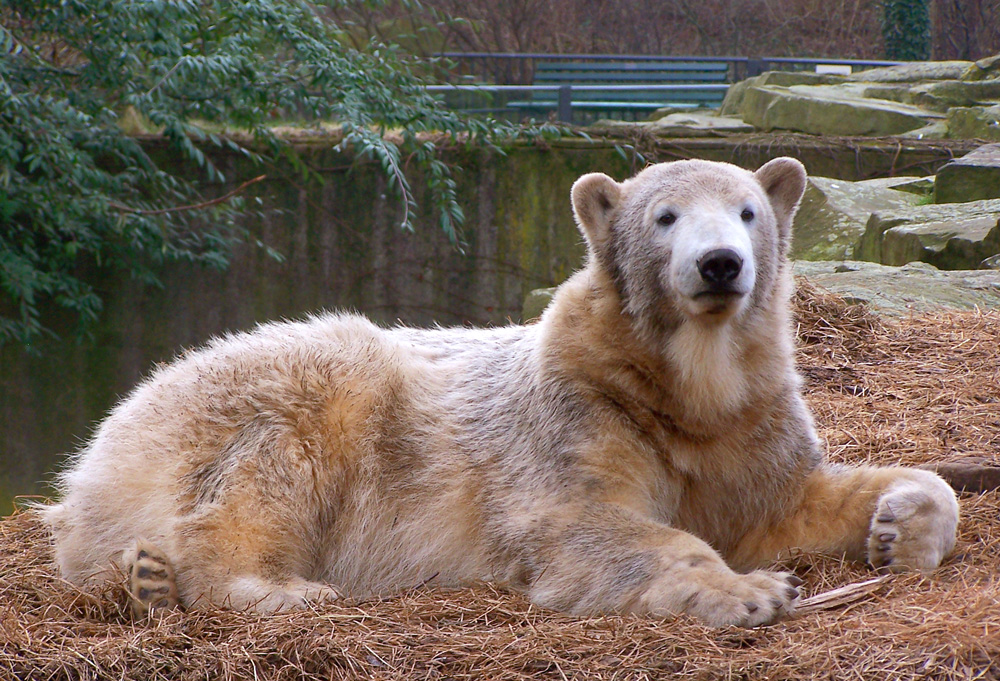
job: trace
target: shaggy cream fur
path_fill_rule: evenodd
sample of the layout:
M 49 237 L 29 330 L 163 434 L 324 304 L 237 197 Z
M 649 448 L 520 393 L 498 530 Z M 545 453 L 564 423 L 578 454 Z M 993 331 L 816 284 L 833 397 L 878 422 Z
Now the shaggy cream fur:
M 310 600 L 387 593 L 432 579 L 446 585 L 493 579 L 523 591 L 542 606 L 573 612 L 690 613 L 713 625 L 768 623 L 794 610 L 800 582 L 791 574 L 758 570 L 793 548 L 838 552 L 889 569 L 933 569 L 954 545 L 958 508 L 952 489 L 930 472 L 900 468 L 847 468 L 825 464 L 795 369 L 789 310 L 791 221 L 806 182 L 802 164 L 784 157 L 752 173 L 727 164 L 687 161 L 653 166 L 621 184 L 602 174 L 584 175 L 571 191 L 575 215 L 590 248 L 587 266 L 563 285 L 538 324 L 481 330 L 379 328 L 358 316 L 329 314 L 221 338 L 158 369 L 113 411 L 62 477 L 62 501 L 44 511 L 55 538 L 56 559 L 64 575 L 77 583 L 99 578 L 124 549 L 138 611 L 181 602 L 191 608 L 211 604 L 268 611 L 299 607 Z

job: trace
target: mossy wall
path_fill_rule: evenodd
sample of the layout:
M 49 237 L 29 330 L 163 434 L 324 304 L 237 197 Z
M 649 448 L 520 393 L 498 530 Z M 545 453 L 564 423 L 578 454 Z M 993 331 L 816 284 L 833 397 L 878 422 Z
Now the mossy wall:
M 351 166 L 350 159 L 329 151 L 329 143 L 303 147 L 308 162 L 326 181 L 306 185 L 289 173 L 271 169 L 267 180 L 249 189 L 264 201 L 266 216 L 247 219 L 253 234 L 285 255 L 283 263 L 272 260 L 260 249 L 242 246 L 225 273 L 177 263 L 162 271 L 163 288 L 145 287 L 123 276 L 108 275 L 98 284 L 107 308 L 91 342 L 45 341 L 29 353 L 17 346 L 0 347 L 0 514 L 9 511 L 12 494 L 46 493 L 44 482 L 63 455 L 82 444 L 104 413 L 158 362 L 166 361 L 185 348 L 200 344 L 214 334 L 250 328 L 260 321 L 297 317 L 323 309 L 353 309 L 385 324 L 504 324 L 517 319 L 528 291 L 562 282 L 581 262 L 585 250 L 573 223 L 568 194 L 573 181 L 583 173 L 600 170 L 622 180 L 640 167 L 638 158 L 616 152 L 614 142 L 569 140 L 546 146 L 520 146 L 502 154 L 480 150 L 450 152 L 463 169 L 456 176 L 467 220 L 460 249 L 448 241 L 430 214 L 421 216 L 414 234 L 399 230 L 400 204 L 387 194 L 386 182 L 374 166 Z M 644 154 L 651 161 L 697 156 L 754 167 L 776 155 L 800 156 L 812 172 L 852 179 L 890 173 L 895 163 L 932 172 L 954 154 L 953 150 L 925 145 L 901 152 L 896 144 L 863 149 L 789 136 L 730 140 L 645 140 Z M 261 173 L 236 157 L 218 158 L 236 182 Z

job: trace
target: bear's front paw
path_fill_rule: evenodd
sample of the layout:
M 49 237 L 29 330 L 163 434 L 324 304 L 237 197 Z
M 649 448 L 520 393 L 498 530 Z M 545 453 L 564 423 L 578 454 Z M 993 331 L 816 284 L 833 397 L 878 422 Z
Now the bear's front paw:
M 871 522 L 868 544 L 868 560 L 874 567 L 895 572 L 911 570 L 928 571 L 937 567 L 954 546 L 959 513 L 955 494 L 947 484 L 935 475 L 928 473 L 918 479 L 902 481 L 894 485 L 880 498 Z
M 672 573 L 662 576 L 642 597 L 640 610 L 656 615 L 684 613 L 694 616 L 710 626 L 720 627 L 732 625 L 750 627 L 769 624 L 789 615 L 794 611 L 802 581 L 794 575 L 782 572 L 757 571 L 749 574 L 739 574 L 720 564 L 709 569 L 699 569 L 684 573 Z
M 769 624 L 788 616 L 793 612 L 800 594 L 798 588 L 803 583 L 799 578 L 789 573 L 762 571 L 744 574 L 719 575 L 720 579 L 709 579 L 692 597 L 685 610 L 712 626 L 722 626 L 733 625 L 751 627 Z

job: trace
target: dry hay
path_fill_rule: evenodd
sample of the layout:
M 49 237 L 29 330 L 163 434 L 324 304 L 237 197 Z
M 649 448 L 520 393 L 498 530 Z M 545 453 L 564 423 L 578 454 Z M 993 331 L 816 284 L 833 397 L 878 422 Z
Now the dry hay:
M 0 679 L 396 679 L 644 679 L 648 678 L 735 679 L 1000 679 L 1000 491 L 962 497 L 963 518 L 957 550 L 933 576 L 892 576 L 851 589 L 873 578 L 871 570 L 826 556 L 803 554 L 785 564 L 806 581 L 805 593 L 822 595 L 798 617 L 766 628 L 709 630 L 687 618 L 665 621 L 630 616 L 581 619 L 541 610 L 519 596 L 486 585 L 455 591 L 438 590 L 430 583 L 393 598 L 264 617 L 235 612 L 172 612 L 155 621 L 133 621 L 121 583 L 83 592 L 59 580 L 50 564 L 48 537 L 30 511 L 0 521 Z M 802 366 L 811 403 L 834 460 L 918 464 L 974 460 L 996 466 L 1000 444 L 1000 312 L 942 313 L 895 322 L 883 321 L 862 308 L 802 285 L 797 298 Z M 848 585 L 850 593 L 829 592 Z

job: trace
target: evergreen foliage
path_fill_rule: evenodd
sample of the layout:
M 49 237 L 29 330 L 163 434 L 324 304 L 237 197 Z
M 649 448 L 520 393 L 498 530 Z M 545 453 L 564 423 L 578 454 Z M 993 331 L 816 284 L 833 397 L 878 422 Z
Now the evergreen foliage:
M 338 27 L 321 14 L 324 8 L 304 0 L 0 0 L 0 342 L 31 343 L 41 335 L 53 335 L 40 311 L 53 303 L 70 313 L 80 331 L 101 314 L 102 300 L 90 281 L 102 268 L 125 268 L 143 282 L 156 283 L 156 269 L 162 262 L 184 260 L 226 267 L 232 246 L 248 236 L 236 218 L 249 207 L 239 198 L 211 200 L 224 191 L 220 183 L 240 183 L 248 178 L 227 178 L 203 150 L 221 146 L 261 161 L 282 157 L 303 173 L 308 170 L 272 128 L 279 121 L 334 121 L 342 127 L 341 146 L 360 158 L 378 161 L 407 209 L 402 227 L 411 229 L 415 201 L 400 158 L 412 158 L 427 178 L 441 227 L 454 238 L 462 216 L 450 170 L 438 157 L 430 131 L 444 133 L 445 139 L 488 140 L 514 132 L 492 121 L 468 121 L 445 109 L 422 89 L 417 64 L 397 48 L 372 42 L 364 49 L 349 48 L 338 37 Z M 124 119 L 137 120 L 161 134 L 173 155 L 200 169 L 198 174 L 165 172 L 138 141 L 122 131 Z
M 930 60 L 931 46 L 931 26 L 928 0 L 884 0 L 883 5 L 882 29 L 885 45 L 886 58 L 894 60 L 910 61 Z

